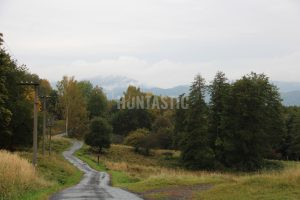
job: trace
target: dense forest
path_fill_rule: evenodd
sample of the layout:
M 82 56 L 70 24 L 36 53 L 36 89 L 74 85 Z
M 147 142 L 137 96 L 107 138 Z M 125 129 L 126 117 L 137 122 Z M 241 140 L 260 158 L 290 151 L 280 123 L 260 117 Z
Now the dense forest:
M 152 149 L 175 149 L 181 151 L 180 164 L 186 168 L 195 169 L 219 169 L 254 170 L 262 168 L 266 159 L 300 160 L 300 107 L 283 107 L 278 89 L 270 83 L 269 78 L 263 74 L 250 73 L 235 81 L 229 81 L 223 72 L 218 72 L 212 82 L 207 83 L 201 75 L 196 75 L 192 83 L 188 94 L 183 94 L 178 97 L 164 97 L 141 91 L 138 87 L 129 86 L 120 100 L 108 100 L 101 86 L 94 86 L 88 81 L 78 81 L 73 77 L 63 77 L 53 89 L 48 80 L 42 79 L 35 74 L 30 73 L 25 65 L 21 65 L 13 58 L 9 54 L 2 45 L 2 37 L 0 37 L 0 126 L 0 149 L 14 150 L 32 145 L 34 89 L 30 87 L 20 85 L 21 82 L 28 81 L 39 83 L 39 96 L 51 96 L 47 101 L 48 118 L 56 120 L 65 120 L 65 128 L 68 136 L 83 139 L 100 153 L 112 143 L 123 143 L 135 147 L 135 152 L 146 156 L 150 154 Z M 39 110 L 42 111 L 42 99 L 39 99 Z M 39 140 L 42 130 L 41 123 L 39 123 Z M 39 121 L 42 122 L 42 115 L 39 111 Z M 139 105 L 135 102 L 139 98 Z M 189 106 L 178 106 L 183 104 Z

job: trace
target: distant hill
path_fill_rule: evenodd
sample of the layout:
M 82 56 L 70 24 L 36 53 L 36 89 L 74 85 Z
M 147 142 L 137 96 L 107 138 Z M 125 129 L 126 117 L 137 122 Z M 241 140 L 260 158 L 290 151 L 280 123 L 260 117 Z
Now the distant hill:
M 150 88 L 141 88 L 142 91 L 146 92 L 150 92 L 156 95 L 166 96 L 177 97 L 182 94 L 184 93 L 188 93 L 189 89 L 189 86 L 187 85 L 181 85 L 174 87 L 165 89 L 156 87 Z
M 296 91 L 300 90 L 300 82 L 291 82 L 275 81 L 270 81 L 279 88 L 281 93 Z
M 123 88 L 123 89 L 128 87 L 128 85 L 139 85 L 139 82 L 133 79 L 128 78 L 123 76 L 105 76 L 107 77 L 101 76 L 97 76 L 90 79 L 88 80 L 94 85 L 98 85 L 105 89 L 110 90 L 117 88 Z
M 296 90 L 298 91 L 293 91 L 281 93 L 281 94 L 283 101 L 284 105 L 291 106 L 295 106 L 293 105 L 300 106 L 300 90 Z
M 184 93 L 188 93 L 189 90 L 189 86 L 187 85 L 180 85 L 182 86 L 178 86 L 170 88 L 165 89 L 156 87 L 139 86 L 141 89 L 141 91 L 146 92 L 152 93 L 159 96 L 164 96 L 177 97 L 182 94 Z M 105 92 L 109 99 L 117 99 L 121 97 L 126 90 L 128 86 L 127 84 L 126 87 L 122 86 L 123 87 L 115 87 L 111 89 L 108 89 L 102 86 L 103 87 Z
M 178 97 L 180 94 L 189 92 L 188 91 L 189 87 L 188 85 L 182 85 L 170 88 L 165 89 L 157 87 L 153 87 L 144 85 L 133 79 L 121 76 L 110 76 L 106 77 L 98 76 L 88 80 L 94 85 L 98 85 L 101 86 L 104 90 L 109 99 L 117 99 L 121 97 L 126 90 L 129 85 L 133 85 L 139 87 L 140 87 L 143 92 L 150 92 L 156 95 Z
M 126 90 L 129 85 L 134 85 L 141 88 L 142 92 L 150 92 L 156 95 L 166 96 L 177 97 L 181 94 L 189 92 L 189 85 L 181 85 L 169 88 L 165 88 L 153 87 L 144 85 L 133 79 L 121 76 L 109 76 L 105 77 L 101 76 L 97 76 L 89 80 L 93 85 L 97 85 L 101 86 L 104 90 L 109 99 L 119 99 L 123 94 Z M 290 106 L 291 105 L 295 105 L 300 106 L 300 82 L 291 82 L 275 81 L 271 82 L 276 85 L 280 90 L 284 105 Z

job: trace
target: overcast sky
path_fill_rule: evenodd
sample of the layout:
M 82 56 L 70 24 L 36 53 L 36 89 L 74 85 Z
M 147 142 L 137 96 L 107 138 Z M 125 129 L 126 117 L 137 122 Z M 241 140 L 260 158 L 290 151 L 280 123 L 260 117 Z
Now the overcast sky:
M 218 70 L 224 71 L 230 79 L 235 79 L 252 71 L 266 73 L 272 80 L 287 81 L 300 81 L 300 0 L 106 0 L 25 0 L 0 0 L 0 32 L 4 33 L 5 46 L 14 57 L 29 67 L 30 71 L 52 81 L 60 80 L 63 75 L 74 75 L 78 79 L 99 76 L 120 75 L 135 79 L 142 83 L 153 86 L 166 87 L 190 83 L 196 73 L 201 73 L 206 79 L 210 80 Z

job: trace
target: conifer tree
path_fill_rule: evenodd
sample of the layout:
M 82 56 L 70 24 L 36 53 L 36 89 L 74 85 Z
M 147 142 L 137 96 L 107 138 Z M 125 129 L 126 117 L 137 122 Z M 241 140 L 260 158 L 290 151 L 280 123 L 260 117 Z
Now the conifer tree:
M 224 131 L 221 124 L 222 124 L 222 119 L 224 118 L 226 103 L 227 98 L 229 97 L 230 85 L 228 81 L 223 72 L 218 72 L 215 77 L 209 89 L 211 98 L 210 97 L 210 102 L 209 106 L 210 110 L 209 119 L 209 126 L 210 144 L 218 160 L 222 160 L 223 158 L 223 135 L 222 135 Z
M 181 145 L 182 155 L 181 153 L 181 158 L 185 166 L 189 168 L 209 168 L 213 167 L 214 163 L 214 154 L 209 144 L 208 125 L 208 118 L 207 120 L 208 109 L 204 99 L 205 91 L 206 91 L 205 80 L 199 75 L 197 75 L 190 89 L 189 100 L 188 98 L 189 108 L 187 114 L 186 131 L 183 137 L 183 145 Z

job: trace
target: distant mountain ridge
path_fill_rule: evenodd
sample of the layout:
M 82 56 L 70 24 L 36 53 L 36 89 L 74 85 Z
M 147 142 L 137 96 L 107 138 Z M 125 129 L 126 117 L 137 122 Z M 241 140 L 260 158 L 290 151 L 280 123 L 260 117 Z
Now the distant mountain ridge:
M 165 89 L 156 87 L 150 88 L 141 88 L 142 91 L 146 92 L 150 92 L 156 95 L 166 96 L 177 97 L 182 94 L 184 93 L 188 93 L 189 89 L 189 86 L 187 85 L 181 85 L 174 87 Z
M 126 90 L 129 85 L 133 85 L 141 88 L 142 92 L 150 92 L 156 95 L 176 97 L 184 93 L 189 93 L 189 85 L 179 85 L 174 87 L 163 89 L 165 88 L 153 87 L 142 84 L 136 80 L 121 76 L 110 76 L 106 77 L 98 76 L 91 79 L 87 79 L 94 85 L 100 85 L 104 90 L 109 99 L 119 99 L 123 94 Z M 283 100 L 283 104 L 289 106 L 295 105 L 300 106 L 300 82 L 291 82 L 275 81 L 271 82 L 278 87 L 281 94 Z
M 281 96 L 283 100 L 283 104 L 287 106 L 300 106 L 300 90 L 295 90 L 297 91 L 293 91 L 281 93 Z
M 292 91 L 296 91 L 300 90 L 300 82 L 292 82 L 276 81 L 271 81 L 272 83 L 278 87 L 281 93 L 292 92 Z
M 112 90 L 116 88 L 127 88 L 129 84 L 130 85 L 139 85 L 139 82 L 133 79 L 128 78 L 123 76 L 97 76 L 90 79 L 87 79 L 94 85 L 98 85 L 108 90 Z

